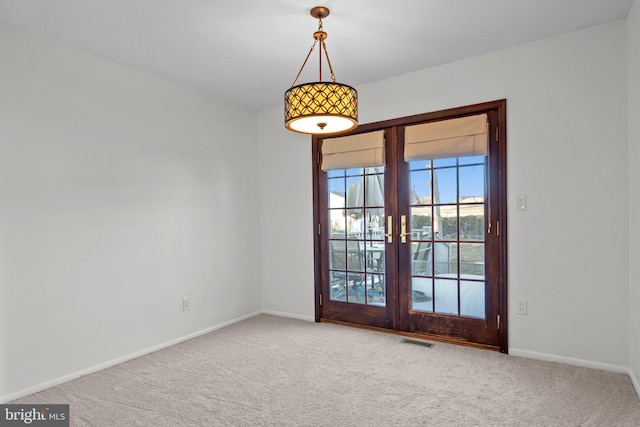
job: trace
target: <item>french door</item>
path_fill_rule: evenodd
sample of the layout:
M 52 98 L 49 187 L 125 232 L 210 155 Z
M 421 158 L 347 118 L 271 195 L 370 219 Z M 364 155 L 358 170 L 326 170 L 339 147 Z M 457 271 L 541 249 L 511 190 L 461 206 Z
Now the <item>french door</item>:
M 505 104 L 503 100 L 361 126 L 353 134 L 336 138 L 314 138 L 314 216 L 317 226 L 316 243 L 316 320 L 331 320 L 420 334 L 475 344 L 507 351 L 506 292 L 506 159 Z M 466 128 L 471 121 L 483 128 L 480 137 L 452 137 L 451 130 Z M 430 138 L 443 129 L 445 136 Z

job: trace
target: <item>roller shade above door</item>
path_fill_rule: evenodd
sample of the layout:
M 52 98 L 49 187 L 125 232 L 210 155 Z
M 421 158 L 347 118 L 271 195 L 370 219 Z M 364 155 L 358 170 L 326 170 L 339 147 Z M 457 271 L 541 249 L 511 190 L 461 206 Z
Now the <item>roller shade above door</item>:
M 486 156 L 488 152 L 488 120 L 486 114 L 477 115 L 410 126 L 405 127 L 405 148 L 404 153 L 405 161 L 432 159 L 451 157 L 476 156 L 481 155 Z
M 329 170 L 371 167 L 379 167 L 385 165 L 384 141 L 384 131 L 376 131 L 349 136 L 324 139 L 322 145 L 322 160 L 321 169 L 325 171 Z

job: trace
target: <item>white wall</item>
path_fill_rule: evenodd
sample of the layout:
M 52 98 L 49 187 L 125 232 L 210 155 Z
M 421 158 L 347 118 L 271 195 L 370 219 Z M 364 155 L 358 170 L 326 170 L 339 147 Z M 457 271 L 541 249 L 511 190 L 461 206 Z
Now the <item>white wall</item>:
M 310 320 L 314 318 L 314 286 L 312 173 L 311 136 L 290 132 L 284 128 L 283 110 L 281 106 L 261 111 L 258 122 L 258 142 L 260 162 L 260 200 L 261 212 L 260 220 L 262 305 L 266 311 Z
M 624 367 L 628 365 L 628 273 L 627 246 L 628 202 L 627 165 L 626 22 L 617 22 L 358 87 L 361 124 L 498 99 L 507 98 L 508 145 L 510 344 L 512 352 L 531 355 L 539 353 Z M 263 267 L 274 264 L 273 271 L 262 276 L 264 308 L 307 316 L 313 315 L 311 258 L 313 254 L 311 214 L 311 170 L 309 137 L 289 136 L 281 126 L 281 106 L 260 111 L 259 129 L 261 157 L 269 147 L 271 159 L 286 158 L 277 167 L 263 168 L 260 175 L 263 224 L 277 223 L 282 212 L 295 219 L 296 235 L 283 237 L 279 228 L 262 227 L 263 250 L 261 254 Z M 294 191 L 271 201 L 272 186 L 294 184 Z M 513 309 L 517 298 L 528 298 L 528 316 L 516 316 Z M 513 208 L 516 195 L 527 194 L 527 212 L 515 212 Z M 275 295 L 287 295 L 287 301 L 276 300 Z
M 628 108 L 629 154 L 629 269 L 630 296 L 629 301 L 630 318 L 629 322 L 630 328 L 630 367 L 635 378 L 635 385 L 640 394 L 640 333 L 640 262 L 640 224 L 638 220 L 640 208 L 640 137 L 640 2 L 635 1 L 627 19 L 628 35 L 628 60 L 629 64 L 628 73 Z
M 0 27 L 0 401 L 73 373 L 218 325 L 260 309 L 257 162 L 255 152 L 257 114 L 198 92 Z M 182 296 L 192 297 L 192 312 L 182 312 Z

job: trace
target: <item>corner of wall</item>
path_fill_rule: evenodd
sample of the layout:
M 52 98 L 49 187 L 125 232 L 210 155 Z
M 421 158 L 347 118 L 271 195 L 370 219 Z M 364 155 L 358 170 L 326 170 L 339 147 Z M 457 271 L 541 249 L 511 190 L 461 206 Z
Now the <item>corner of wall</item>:
M 629 357 L 630 376 L 639 397 L 640 395 L 640 384 L 638 380 L 640 376 L 640 308 L 640 267 L 637 262 L 640 252 L 640 224 L 635 218 L 640 205 L 640 185 L 636 184 L 640 181 L 640 172 L 636 166 L 640 160 L 640 126 L 637 120 L 640 111 L 640 1 L 634 0 L 627 18 L 627 43 L 628 55 L 627 59 L 628 105 L 628 147 L 629 191 L 628 198 L 629 220 L 629 245 L 628 249 L 629 269 Z

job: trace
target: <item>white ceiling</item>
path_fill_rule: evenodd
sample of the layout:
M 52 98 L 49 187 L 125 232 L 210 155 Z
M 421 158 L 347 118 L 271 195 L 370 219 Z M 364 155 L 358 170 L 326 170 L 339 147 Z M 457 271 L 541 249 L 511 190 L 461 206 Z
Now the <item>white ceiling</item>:
M 328 6 L 332 14 L 324 20 L 324 29 L 329 35 L 326 43 L 338 82 L 355 86 L 583 28 L 626 18 L 633 0 L 271 0 L 0 0 L 0 23 L 117 63 L 206 91 L 241 105 L 259 108 L 281 104 L 284 91 L 290 87 L 313 41 L 312 34 L 317 28 L 317 21 L 308 14 L 313 5 Z M 317 56 L 312 56 L 299 83 L 318 80 Z

